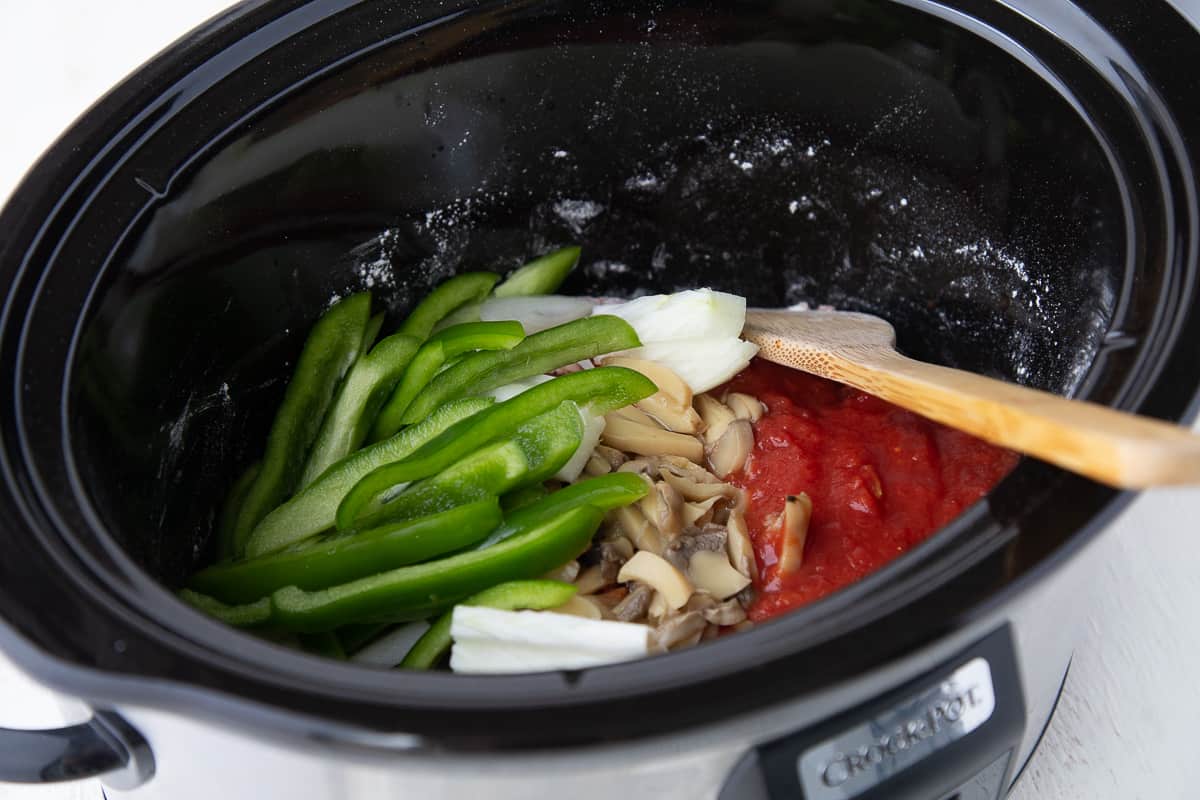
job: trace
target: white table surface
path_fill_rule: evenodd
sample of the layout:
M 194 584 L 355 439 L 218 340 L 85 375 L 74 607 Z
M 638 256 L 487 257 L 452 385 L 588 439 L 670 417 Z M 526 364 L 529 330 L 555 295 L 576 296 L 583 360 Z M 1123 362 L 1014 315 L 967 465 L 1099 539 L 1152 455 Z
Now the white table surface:
M 1200 491 L 1161 491 L 1141 496 L 1106 536 L 1083 555 L 1094 562 L 1097 591 L 1088 626 L 1078 647 L 1063 699 L 1043 742 L 1017 786 L 1014 798 L 1179 798 L 1200 796 L 1200 759 L 1195 756 L 1195 733 L 1200 714 L 1200 624 L 1200 574 L 1195 537 L 1200 517 Z M 171 0 L 153 3 L 142 0 L 0 0 L 0 167 L 0 199 L 5 197 L 44 147 L 107 88 L 187 30 L 224 8 L 227 0 Z M 37 686 L 0 659 L 0 726 L 51 726 L 58 722 L 58 707 Z M 95 782 L 72 786 L 30 788 L 0 785 L 0 800 L 93 800 L 100 795 Z M 1200 0 L 1175 0 L 1178 5 L 1200 19 Z

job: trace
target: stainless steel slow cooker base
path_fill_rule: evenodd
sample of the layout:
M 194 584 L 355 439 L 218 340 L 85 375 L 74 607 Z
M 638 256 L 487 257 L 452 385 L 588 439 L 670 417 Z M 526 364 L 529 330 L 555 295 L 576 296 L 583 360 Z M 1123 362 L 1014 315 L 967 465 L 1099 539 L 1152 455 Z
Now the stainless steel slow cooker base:
M 759 767 L 774 795 L 849 790 L 926 750 L 930 754 L 872 790 L 936 797 L 978 774 L 987 792 L 1009 781 L 1036 741 L 1061 683 L 1086 588 L 1077 552 L 1130 498 L 1026 459 L 986 500 L 864 581 L 779 619 L 685 652 L 582 672 L 490 678 L 368 670 L 294 653 L 226 628 L 180 604 L 171 592 L 206 555 L 215 511 L 238 469 L 254 457 L 306 327 L 332 294 L 371 284 L 397 315 L 434 282 L 457 269 L 506 267 L 551 245 L 580 240 L 586 256 L 568 291 L 608 294 L 706 284 L 747 294 L 758 306 L 805 300 L 879 312 L 897 322 L 903 348 L 916 355 L 1172 420 L 1194 415 L 1200 383 L 1195 153 L 1200 117 L 1181 59 L 1195 49 L 1195 33 L 1168 9 L 1094 0 L 1049 4 L 1020 0 L 728 3 L 689 0 L 633 9 L 619 2 L 463 2 L 455 4 L 284 0 L 238 7 L 179 43 L 92 109 L 42 160 L 0 216 L 0 370 L 6 402 L 0 404 L 0 646 L 45 685 L 115 715 L 72 730 L 72 748 L 45 773 L 60 738 L 0 730 L 0 778 L 65 778 L 122 768 L 139 795 L 343 796 L 369 787 L 398 794 L 528 796 L 553 781 L 554 792 L 717 797 L 734 769 L 752 794 Z M 949 676 L 978 676 L 977 657 L 992 671 L 993 708 L 935 745 L 896 710 L 928 708 Z M 1011 634 L 1015 671 L 987 644 Z

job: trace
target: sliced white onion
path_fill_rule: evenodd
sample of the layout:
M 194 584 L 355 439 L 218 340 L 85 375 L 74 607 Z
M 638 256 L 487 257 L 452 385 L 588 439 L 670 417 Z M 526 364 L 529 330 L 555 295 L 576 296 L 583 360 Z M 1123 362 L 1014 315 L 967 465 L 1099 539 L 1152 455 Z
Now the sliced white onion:
M 587 619 L 570 615 L 547 612 L 498 610 L 483 607 L 459 606 L 454 609 L 451 630 L 453 642 L 450 664 L 452 671 L 463 673 L 492 674 L 526 672 L 588 667 L 645 657 L 649 652 L 649 627 L 637 624 Z
M 542 374 L 537 374 L 493 389 L 485 395 L 494 398 L 497 403 L 504 402 L 540 384 L 553 380 L 553 376 Z
M 739 337 L 745 324 L 746 302 L 744 297 L 705 288 L 641 297 L 625 303 L 596 305 L 591 313 L 615 315 L 627 321 L 635 330 L 643 343 L 668 340 L 731 337 Z
M 527 336 L 537 332 L 591 315 L 593 303 L 585 298 L 556 295 L 492 298 L 486 300 L 479 309 L 479 320 L 484 321 L 516 320 L 521 323 Z
M 580 407 L 580 414 L 583 421 L 583 433 L 581 443 L 579 447 L 567 462 L 553 477 L 567 483 L 572 483 L 580 477 L 604 430 L 606 422 L 605 417 L 590 415 Z
M 746 367 L 758 351 L 757 345 L 732 337 L 715 338 L 685 338 L 667 341 L 649 342 L 638 348 L 623 352 L 622 354 L 659 363 L 669 368 L 682 378 L 695 394 L 706 392 L 724 383 Z

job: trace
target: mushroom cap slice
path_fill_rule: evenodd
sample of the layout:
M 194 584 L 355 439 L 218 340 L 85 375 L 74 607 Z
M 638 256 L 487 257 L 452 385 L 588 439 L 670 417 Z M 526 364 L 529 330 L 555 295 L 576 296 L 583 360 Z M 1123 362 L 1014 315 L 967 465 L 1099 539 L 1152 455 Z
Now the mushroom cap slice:
M 590 619 L 602 619 L 604 615 L 599 604 L 593 599 L 578 594 L 573 596 L 563 605 L 549 610 L 555 613 L 565 614 Z
M 660 474 L 664 481 L 671 485 L 688 501 L 703 501 L 716 497 L 737 498 L 740 490 L 729 484 L 718 482 L 700 482 L 696 480 L 693 474 L 679 475 L 668 469 L 661 469 Z
M 584 467 L 583 474 L 590 477 L 596 477 L 608 474 L 612 472 L 613 468 L 610 462 L 601 456 L 593 452 L 589 457 Z
M 610 465 L 612 470 L 616 470 L 628 460 L 626 456 L 620 451 L 604 445 L 597 445 L 594 450 L 593 454 L 606 460 Z
M 673 541 L 663 553 L 663 557 L 681 570 L 686 571 L 694 554 L 702 550 L 724 553 L 727 533 L 722 529 L 713 526 L 705 530 L 692 532 Z
M 724 496 L 715 496 L 706 500 L 697 502 L 684 502 L 680 511 L 681 518 L 685 527 L 700 527 L 707 522 L 711 521 L 715 505 L 722 500 Z
M 759 421 L 765 412 L 764 405 L 760 400 L 748 394 L 737 392 L 729 392 L 724 396 L 724 401 L 736 418 L 753 422 Z
M 742 468 L 748 459 L 754 447 L 754 439 L 753 430 L 749 421 L 744 419 L 737 419 L 727 425 L 725 432 L 708 450 L 708 462 L 714 474 L 720 478 L 724 478 Z
M 590 595 L 609 585 L 610 581 L 604 576 L 601 564 L 595 564 L 582 570 L 573 583 L 577 588 L 577 595 Z
M 655 554 L 663 552 L 664 543 L 661 535 L 656 527 L 648 521 L 638 508 L 630 505 L 614 510 L 614 518 L 624 534 L 639 551 L 647 551 Z
M 708 393 L 704 393 L 695 396 L 694 405 L 705 425 L 704 437 L 707 443 L 714 443 L 724 433 L 726 426 L 737 418 L 733 411 L 727 406 Z
M 701 613 L 709 623 L 723 627 L 736 625 L 746 620 L 747 616 L 741 604 L 731 599 L 719 604 L 715 604 L 707 608 L 699 609 Z
M 674 610 L 682 607 L 693 593 L 694 588 L 688 577 L 663 558 L 648 551 L 642 550 L 635 554 L 622 568 L 618 576 L 618 581 L 622 582 L 637 581 L 651 586 L 662 595 L 668 607 Z
M 732 565 L 740 572 L 749 578 L 754 579 L 757 575 L 757 563 L 752 542 L 743 512 L 744 504 L 738 504 L 731 513 L 726 525 L 727 536 L 726 549 Z
M 704 428 L 704 421 L 692 407 L 693 393 L 689 386 L 665 364 L 618 355 L 605 358 L 602 364 L 621 366 L 638 372 L 650 379 L 658 388 L 658 392 L 637 402 L 637 407 L 671 430 L 687 433 L 700 433 Z
M 706 621 L 701 613 L 696 611 L 689 611 L 682 614 L 672 616 L 666 619 L 653 629 L 651 635 L 653 643 L 660 648 L 667 650 L 684 647 L 697 643 L 707 625 Z
M 610 420 L 615 417 L 623 418 L 631 422 L 653 428 L 658 428 L 662 427 L 657 421 L 634 405 L 629 405 L 611 411 L 605 416 Z
M 689 562 L 688 574 L 694 585 L 719 599 L 724 600 L 735 595 L 750 584 L 750 579 L 731 566 L 724 551 L 699 550 L 693 554 Z
M 667 539 L 675 539 L 683 530 L 682 511 L 683 498 L 673 487 L 662 481 L 653 484 L 650 492 L 639 501 L 639 506 L 648 520 L 652 522 Z

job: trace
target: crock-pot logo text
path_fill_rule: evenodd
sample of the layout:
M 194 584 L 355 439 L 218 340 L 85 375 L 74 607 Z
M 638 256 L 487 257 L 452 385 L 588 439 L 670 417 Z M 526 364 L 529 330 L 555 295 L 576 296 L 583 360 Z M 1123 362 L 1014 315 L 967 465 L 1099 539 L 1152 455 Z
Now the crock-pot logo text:
M 811 800 L 848 800 L 868 790 L 970 733 L 990 719 L 997 705 L 990 665 L 984 657 L 975 657 L 958 667 L 952 673 L 870 718 L 804 750 L 797 759 L 796 767 L 804 795 Z
M 985 702 L 985 691 L 980 685 L 976 684 L 967 687 L 956 695 L 939 701 L 928 707 L 918 716 L 898 726 L 890 733 L 880 737 L 873 743 L 860 746 L 851 752 L 840 752 L 821 769 L 821 780 L 826 786 L 837 787 L 866 770 L 873 770 L 886 760 L 894 760 L 898 754 L 911 749 L 915 745 L 939 734 L 948 726 L 960 723 L 968 712 L 983 706 Z

